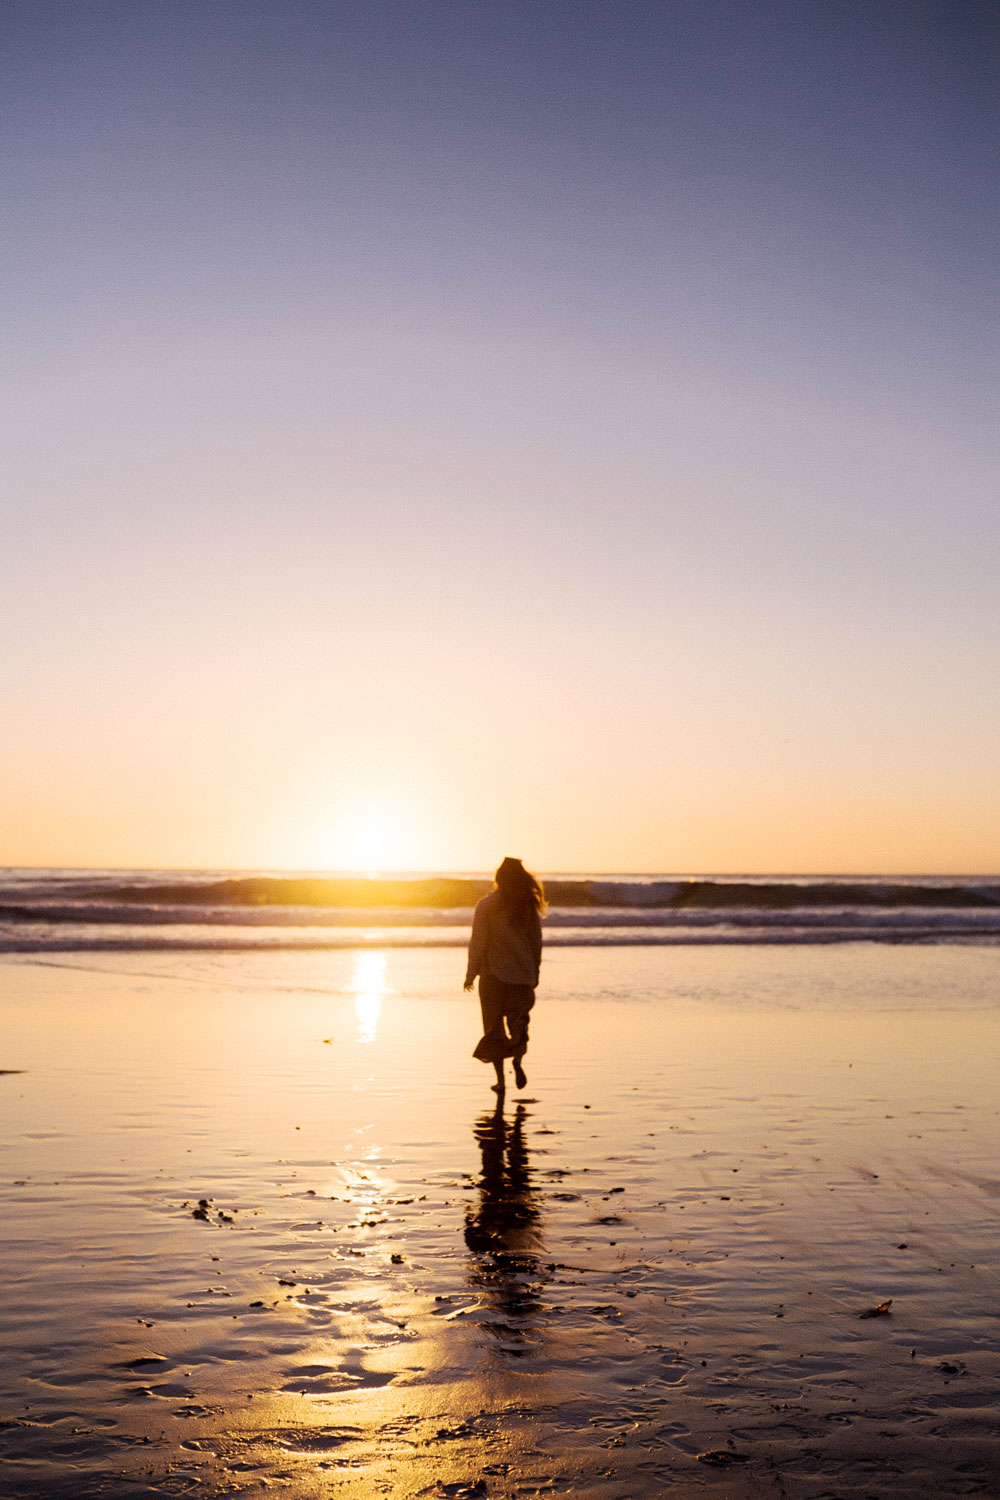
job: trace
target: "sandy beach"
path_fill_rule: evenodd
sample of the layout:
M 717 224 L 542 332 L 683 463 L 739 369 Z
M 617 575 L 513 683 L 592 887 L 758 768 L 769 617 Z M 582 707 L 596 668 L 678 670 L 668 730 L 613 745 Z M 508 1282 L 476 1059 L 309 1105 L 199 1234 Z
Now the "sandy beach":
M 568 949 L 547 954 L 527 1064 L 529 1086 L 496 1109 L 487 1070 L 470 1059 L 479 1021 L 455 951 L 9 956 L 2 963 L 3 1240 L 2 1495 L 10 1497 L 209 1495 L 654 1496 L 668 1493 L 806 1500 L 1000 1493 L 1000 1357 L 996 1066 L 1000 1047 L 1000 949 L 978 946 L 892 947 L 860 943 L 831 948 Z

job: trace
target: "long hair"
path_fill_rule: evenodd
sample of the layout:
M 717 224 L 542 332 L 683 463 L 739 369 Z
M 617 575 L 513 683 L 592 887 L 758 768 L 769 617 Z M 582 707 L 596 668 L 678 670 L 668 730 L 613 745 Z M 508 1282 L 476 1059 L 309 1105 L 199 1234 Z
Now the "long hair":
M 541 915 L 545 913 L 546 903 L 542 883 L 524 867 L 521 860 L 507 856 L 495 872 L 495 881 L 503 909 L 515 923 L 524 922 L 532 908 Z

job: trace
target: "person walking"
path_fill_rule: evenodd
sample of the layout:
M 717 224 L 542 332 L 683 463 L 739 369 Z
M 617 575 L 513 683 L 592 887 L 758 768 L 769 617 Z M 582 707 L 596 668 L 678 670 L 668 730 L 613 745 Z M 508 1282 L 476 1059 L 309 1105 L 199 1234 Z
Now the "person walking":
M 546 907 L 542 883 L 526 869 L 520 859 L 506 857 L 495 873 L 495 889 L 478 903 L 474 915 L 464 988 L 471 991 L 478 976 L 483 1032 L 472 1056 L 495 1067 L 496 1082 L 492 1087 L 499 1096 L 505 1092 L 504 1059 L 512 1058 L 516 1087 L 522 1090 L 528 1083 L 522 1064 L 528 1043 L 529 1013 L 534 1004 L 539 975 L 542 946 L 541 917 Z

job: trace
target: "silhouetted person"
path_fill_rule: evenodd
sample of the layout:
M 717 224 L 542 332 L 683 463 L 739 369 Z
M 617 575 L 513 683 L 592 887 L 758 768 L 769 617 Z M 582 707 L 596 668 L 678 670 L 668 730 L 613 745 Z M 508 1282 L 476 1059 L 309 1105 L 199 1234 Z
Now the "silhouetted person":
M 507 856 L 495 873 L 495 889 L 478 903 L 474 915 L 464 989 L 471 990 L 477 975 L 484 1032 L 472 1055 L 496 1067 L 495 1092 L 502 1094 L 505 1088 L 503 1065 L 505 1057 L 513 1058 L 515 1084 L 522 1090 L 528 1082 L 521 1063 L 528 1044 L 528 1021 L 538 982 L 542 948 L 541 917 L 545 904 L 542 885 L 518 860 Z

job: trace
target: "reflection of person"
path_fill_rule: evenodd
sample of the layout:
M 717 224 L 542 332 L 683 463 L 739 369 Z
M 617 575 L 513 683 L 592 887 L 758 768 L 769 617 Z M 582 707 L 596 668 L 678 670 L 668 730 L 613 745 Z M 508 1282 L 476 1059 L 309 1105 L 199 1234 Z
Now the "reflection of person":
M 539 1244 L 538 1223 L 540 1216 L 534 1197 L 528 1151 L 524 1135 L 526 1108 L 519 1100 L 512 1123 L 505 1122 L 502 1103 L 498 1102 L 494 1113 L 482 1116 L 474 1125 L 474 1133 L 481 1152 L 482 1169 L 479 1184 L 479 1203 L 475 1210 L 470 1206 L 466 1210 L 465 1240 L 471 1252 L 528 1256 Z
M 528 1044 L 528 1019 L 538 983 L 542 943 L 540 918 L 545 906 L 542 884 L 518 860 L 507 856 L 495 873 L 495 889 L 477 904 L 469 947 L 465 987 L 469 991 L 478 975 L 484 1033 L 472 1054 L 483 1062 L 492 1062 L 496 1072 L 495 1092 L 505 1092 L 503 1065 L 505 1057 L 512 1057 L 516 1086 L 522 1090 L 528 1082 L 521 1063 Z
M 538 1256 L 542 1243 L 540 1211 L 535 1201 L 525 1130 L 526 1109 L 519 1100 L 511 1122 L 504 1120 L 503 1100 L 498 1098 L 494 1112 L 482 1116 L 473 1127 L 482 1161 L 478 1204 L 465 1207 L 465 1240 L 471 1255 L 469 1281 L 483 1296 L 481 1326 L 494 1340 L 498 1354 L 514 1360 L 530 1353 L 540 1336 L 537 1326 L 543 1307 L 539 1294 L 539 1282 L 548 1278 Z

